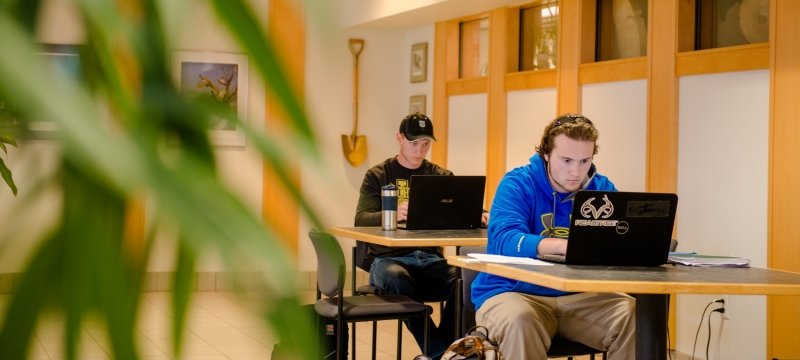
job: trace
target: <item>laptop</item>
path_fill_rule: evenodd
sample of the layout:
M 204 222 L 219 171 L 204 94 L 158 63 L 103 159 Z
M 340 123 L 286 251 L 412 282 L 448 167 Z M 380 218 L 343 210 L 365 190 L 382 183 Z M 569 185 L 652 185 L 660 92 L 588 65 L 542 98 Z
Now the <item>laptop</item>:
M 409 184 L 409 204 L 406 222 L 398 222 L 398 228 L 410 230 L 461 229 L 472 229 L 480 227 L 483 208 L 483 201 L 485 185 L 485 176 L 448 176 L 426 175 L 412 175 Z
M 631 266 L 658 266 L 666 263 L 670 246 L 677 204 L 677 195 L 666 193 L 595 191 L 579 191 L 575 196 L 570 223 L 569 238 L 566 255 L 540 255 L 540 259 L 568 264 L 581 265 Z

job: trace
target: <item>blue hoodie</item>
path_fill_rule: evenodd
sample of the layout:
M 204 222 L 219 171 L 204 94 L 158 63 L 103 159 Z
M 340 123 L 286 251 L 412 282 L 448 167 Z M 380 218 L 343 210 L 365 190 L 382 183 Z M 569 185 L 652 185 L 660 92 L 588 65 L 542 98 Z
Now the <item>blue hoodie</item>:
M 542 238 L 549 237 L 568 238 L 569 224 L 572 208 L 574 193 L 558 193 L 552 188 L 546 172 L 544 161 L 537 153 L 530 158 L 530 164 L 513 169 L 504 176 L 498 187 L 492 204 L 488 232 L 487 253 L 500 255 L 536 258 L 538 245 Z M 489 297 L 509 291 L 545 296 L 561 296 L 567 293 L 549 288 L 480 272 L 472 284 L 472 299 L 477 310 Z M 605 177 L 597 173 L 593 164 L 583 189 L 588 190 L 616 190 L 612 182 Z

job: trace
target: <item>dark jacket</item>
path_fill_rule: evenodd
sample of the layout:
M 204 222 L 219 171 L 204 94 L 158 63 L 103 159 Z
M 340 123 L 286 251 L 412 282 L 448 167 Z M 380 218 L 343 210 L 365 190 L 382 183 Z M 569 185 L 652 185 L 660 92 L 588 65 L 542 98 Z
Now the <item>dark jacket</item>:
M 391 184 L 398 186 L 398 202 L 408 201 L 409 195 L 409 182 L 412 175 L 453 175 L 452 172 L 424 159 L 421 166 L 416 169 L 409 169 L 402 166 L 394 156 L 369 169 L 365 175 L 360 190 L 360 194 L 355 217 L 355 226 L 381 226 L 381 187 Z M 396 248 L 366 243 L 358 241 L 357 246 L 356 262 L 357 266 L 369 272 L 371 264 L 375 257 L 387 257 L 403 255 L 416 250 L 420 250 L 441 255 L 441 248 L 412 248 L 408 247 Z

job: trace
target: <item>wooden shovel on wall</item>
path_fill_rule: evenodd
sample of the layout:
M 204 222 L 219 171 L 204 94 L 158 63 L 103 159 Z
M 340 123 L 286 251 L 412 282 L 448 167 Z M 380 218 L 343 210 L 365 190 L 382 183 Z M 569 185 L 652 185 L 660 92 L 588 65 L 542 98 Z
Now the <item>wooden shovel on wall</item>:
M 353 90 L 353 129 L 351 135 L 341 135 L 342 139 L 342 147 L 346 159 L 351 166 L 356 167 L 365 161 L 367 156 L 367 140 L 365 135 L 357 135 L 358 119 L 358 58 L 364 46 L 364 39 L 349 39 L 348 43 L 349 49 L 353 57 L 353 71 L 354 75 Z

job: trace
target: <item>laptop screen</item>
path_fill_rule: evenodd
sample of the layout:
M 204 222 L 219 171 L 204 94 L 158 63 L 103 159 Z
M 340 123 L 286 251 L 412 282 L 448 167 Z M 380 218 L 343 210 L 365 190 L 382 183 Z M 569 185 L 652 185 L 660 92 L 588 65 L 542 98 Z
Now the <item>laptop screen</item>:
M 463 176 L 413 175 L 410 180 L 409 189 L 409 202 L 407 222 L 398 224 L 398 227 L 411 230 L 418 229 L 467 229 L 480 227 L 485 185 L 485 176 Z
M 574 198 L 565 263 L 570 264 L 624 266 L 656 266 L 666 263 L 669 250 L 677 205 L 677 198 L 676 194 L 641 192 L 584 191 L 579 191 Z

